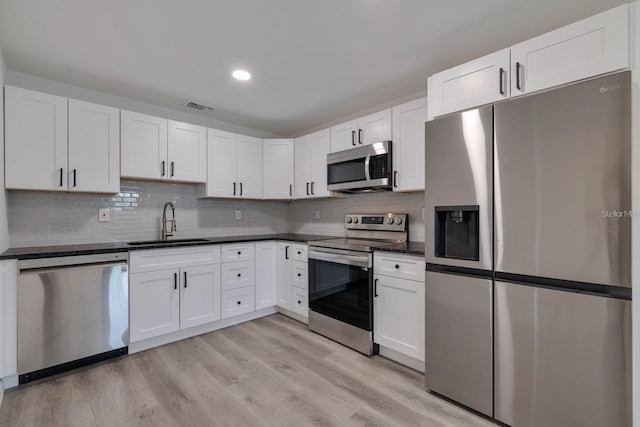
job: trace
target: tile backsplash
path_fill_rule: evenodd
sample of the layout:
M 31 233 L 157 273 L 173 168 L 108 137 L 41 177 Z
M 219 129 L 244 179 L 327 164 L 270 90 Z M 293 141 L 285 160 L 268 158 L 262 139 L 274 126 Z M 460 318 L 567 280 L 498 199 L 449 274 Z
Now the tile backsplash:
M 107 195 L 10 191 L 8 195 L 10 246 L 15 247 L 160 239 L 162 209 L 165 203 L 171 201 L 176 205 L 177 238 L 183 238 L 280 233 L 290 232 L 344 236 L 344 214 L 349 213 L 401 212 L 410 214 L 410 240 L 424 241 L 424 223 L 422 219 L 423 193 L 407 194 L 385 193 L 350 195 L 334 199 L 285 202 L 239 200 L 206 200 L 197 198 L 197 185 L 186 184 L 128 181 L 122 181 L 120 194 Z M 98 222 L 98 211 L 104 208 L 109 209 L 110 222 Z M 235 210 L 241 210 L 241 220 L 235 220 Z M 320 211 L 320 219 L 316 219 L 316 210 Z
M 8 202 L 10 243 L 13 247 L 160 239 L 162 209 L 165 203 L 170 201 L 175 204 L 177 229 L 174 238 L 183 238 L 278 233 L 287 232 L 287 215 L 289 203 L 241 200 L 206 200 L 197 198 L 197 186 L 188 184 L 122 181 L 120 194 L 112 195 L 78 194 L 70 193 L 9 192 Z M 98 213 L 101 208 L 109 208 L 110 222 L 98 222 Z M 235 210 L 240 210 L 242 219 L 235 220 Z

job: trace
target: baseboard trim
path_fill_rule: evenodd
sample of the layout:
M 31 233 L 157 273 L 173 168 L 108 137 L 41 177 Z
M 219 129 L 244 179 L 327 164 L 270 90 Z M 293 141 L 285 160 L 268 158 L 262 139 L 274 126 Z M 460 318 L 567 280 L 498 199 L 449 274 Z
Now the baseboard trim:
M 379 345 L 379 355 L 408 367 L 422 373 L 426 372 L 425 371 L 425 362 L 414 358 L 392 349 Z
M 211 332 L 228 327 L 273 314 L 277 312 L 276 307 L 268 307 L 263 309 L 237 316 L 206 324 L 164 335 L 129 344 L 129 354 L 135 353 L 174 342 Z

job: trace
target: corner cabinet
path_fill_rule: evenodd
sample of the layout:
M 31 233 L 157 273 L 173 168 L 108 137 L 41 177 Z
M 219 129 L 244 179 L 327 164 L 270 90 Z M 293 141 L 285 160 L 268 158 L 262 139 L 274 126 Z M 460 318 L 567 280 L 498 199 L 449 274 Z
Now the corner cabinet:
M 129 178 L 160 180 L 170 180 L 179 182 L 206 183 L 206 128 L 199 126 L 128 111 L 121 111 L 121 176 Z
M 629 69 L 629 5 L 625 4 L 604 12 L 461 65 L 435 74 L 428 78 L 429 119 L 443 115 L 566 84 L 609 73 Z
M 344 150 L 381 141 L 390 140 L 392 136 L 391 127 L 391 110 L 388 109 L 375 113 L 335 126 L 331 127 L 331 152 L 335 152 Z
M 328 197 L 332 194 L 327 188 L 327 155 L 330 151 L 331 139 L 331 129 L 326 129 L 295 139 L 294 145 L 294 166 L 295 174 L 294 195 L 295 199 L 319 198 Z
M 424 371 L 425 348 L 425 261 L 422 257 L 376 251 L 374 255 L 374 341 L 381 346 L 381 354 L 385 354 L 385 349 L 410 358 L 399 362 L 404 362 L 411 360 L 410 366 Z M 390 353 L 389 357 L 396 358 Z
M 263 154 L 263 198 L 271 200 L 289 200 L 293 198 L 294 175 L 294 139 L 265 139 L 262 144 Z
M 5 188 L 10 189 L 104 193 L 116 193 L 120 190 L 119 139 L 119 109 L 14 87 L 5 86 Z
M 425 123 L 427 119 L 427 97 L 396 106 L 392 108 L 393 128 L 393 191 L 423 191 L 425 187 Z
M 262 199 L 262 143 L 261 139 L 213 129 L 207 129 L 207 176 L 206 185 L 199 190 L 199 197 L 234 198 Z

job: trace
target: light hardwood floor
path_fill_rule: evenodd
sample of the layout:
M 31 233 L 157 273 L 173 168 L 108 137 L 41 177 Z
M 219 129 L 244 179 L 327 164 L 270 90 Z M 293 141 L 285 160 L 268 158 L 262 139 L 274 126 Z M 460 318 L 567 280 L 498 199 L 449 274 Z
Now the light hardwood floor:
M 0 426 L 323 426 L 490 426 L 494 425 L 425 392 L 423 375 L 378 356 L 368 358 L 310 331 L 303 325 L 282 315 L 277 314 L 260 319 L 54 377 L 8 391 L 0 408 Z

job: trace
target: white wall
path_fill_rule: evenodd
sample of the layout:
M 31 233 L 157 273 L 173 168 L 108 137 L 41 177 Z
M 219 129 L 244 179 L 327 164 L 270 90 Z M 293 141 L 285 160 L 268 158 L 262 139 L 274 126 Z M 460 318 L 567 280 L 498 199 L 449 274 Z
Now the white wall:
M 6 250 L 9 246 L 8 222 L 7 207 L 7 193 L 4 189 L 4 104 L 3 100 L 0 100 L 0 179 L 0 252 Z M 5 81 L 5 77 L 7 72 L 2 52 L 0 48 L 0 87 L 2 87 L 2 95 L 4 89 L 3 85 Z

